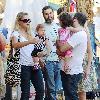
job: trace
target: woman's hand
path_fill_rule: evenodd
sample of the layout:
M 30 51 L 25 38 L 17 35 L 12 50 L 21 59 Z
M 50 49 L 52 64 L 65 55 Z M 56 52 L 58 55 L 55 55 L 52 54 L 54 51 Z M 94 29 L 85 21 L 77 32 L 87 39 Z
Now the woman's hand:
M 35 38 L 29 40 L 30 44 L 34 44 L 39 43 L 39 39 Z

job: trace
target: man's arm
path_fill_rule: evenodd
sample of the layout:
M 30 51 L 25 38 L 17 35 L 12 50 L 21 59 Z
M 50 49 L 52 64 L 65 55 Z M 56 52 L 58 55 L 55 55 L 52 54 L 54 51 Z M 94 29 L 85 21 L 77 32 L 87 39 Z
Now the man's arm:
M 84 41 L 83 37 L 85 34 L 78 32 L 74 34 L 65 42 L 67 43 L 61 43 L 58 39 L 56 43 L 56 44 L 58 48 L 61 52 L 65 52 L 67 50 L 72 49 L 78 45 L 82 42 Z
M 67 42 L 63 44 L 64 43 L 61 43 L 58 39 L 57 41 L 57 46 L 61 52 L 65 52 L 66 50 L 73 49 L 73 47 Z

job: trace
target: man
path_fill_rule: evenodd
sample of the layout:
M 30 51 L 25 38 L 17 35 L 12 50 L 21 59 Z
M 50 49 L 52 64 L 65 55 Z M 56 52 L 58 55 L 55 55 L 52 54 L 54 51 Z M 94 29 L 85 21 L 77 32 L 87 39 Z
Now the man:
M 46 67 L 48 72 L 48 76 L 47 80 L 45 80 L 47 84 L 46 83 L 47 92 L 46 96 L 46 100 L 56 100 L 56 93 L 62 86 L 61 82 L 60 69 L 60 65 L 58 57 L 56 53 L 56 41 L 58 33 L 57 34 L 59 26 L 55 23 L 53 22 L 54 18 L 54 14 L 53 9 L 49 6 L 45 6 L 42 10 L 43 16 L 45 20 L 45 23 L 44 24 L 46 36 L 48 37 L 50 44 L 51 48 L 51 52 L 50 54 L 46 59 Z
M 4 28 L 0 27 L 0 41 L 3 41 L 0 43 L 3 43 L 3 45 L 6 45 L 6 41 L 8 32 L 7 28 Z M 5 92 L 5 98 L 0 99 L 3 100 L 1 99 L 7 100 L 12 100 L 12 88 L 8 85 L 6 85 L 6 92 L 5 90 L 6 94 Z M 1 54 L 2 59 L 3 57 L 3 64 L 5 61 L 5 55 L 6 57 L 5 53 L 5 49 L 2 49 L 4 50 L 0 52 Z M 4 68 L 5 67 L 7 66 L 0 66 Z M 0 44 L 0 49 L 2 47 Z
M 85 31 L 84 30 L 84 25 L 87 19 L 85 15 L 81 13 L 77 13 L 74 15 L 73 22 L 74 27 L 80 30 L 79 32 L 73 34 L 71 38 L 69 39 L 68 40 L 65 44 L 62 44 L 58 41 L 57 40 L 57 44 L 61 52 L 63 52 L 67 50 L 72 49 L 72 54 L 73 54 L 71 58 L 66 61 L 66 62 L 68 66 L 65 68 L 61 70 L 61 75 L 62 85 L 64 90 L 65 100 L 79 100 L 78 97 L 77 91 L 78 87 L 78 84 L 81 79 L 82 79 L 83 67 L 82 68 L 83 59 L 85 55 L 87 47 L 87 35 Z M 59 55 L 59 52 L 58 53 Z

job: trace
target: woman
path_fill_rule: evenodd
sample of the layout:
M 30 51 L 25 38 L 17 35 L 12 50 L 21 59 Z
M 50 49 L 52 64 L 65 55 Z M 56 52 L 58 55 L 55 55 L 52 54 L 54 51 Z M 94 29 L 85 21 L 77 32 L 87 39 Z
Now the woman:
M 1 100 L 1 98 L 3 98 L 4 97 L 5 89 L 4 76 L 4 70 L 3 61 L 6 59 L 3 57 L 6 57 L 2 54 L 4 54 L 4 52 L 6 44 L 6 40 L 3 34 L 1 33 L 0 32 L 0 100 Z
M 4 12 L 4 16 L 2 24 L 3 25 L 8 28 L 10 28 L 11 32 L 12 30 L 14 28 L 9 26 L 14 26 L 16 16 L 18 12 L 23 11 L 27 12 L 28 14 L 31 18 L 32 20 L 33 18 L 32 23 L 32 25 L 34 29 L 35 32 L 35 26 L 40 23 L 43 23 L 44 20 L 43 19 L 42 13 L 40 12 L 42 12 L 42 8 L 47 5 L 48 5 L 48 0 L 28 0 L 30 1 L 26 0 L 10 0 L 10 3 L 9 0 L 6 0 L 5 11 Z M 38 4 L 38 8 L 37 6 Z M 9 34 L 10 36 L 10 33 Z
M 21 96 L 21 100 L 29 100 L 30 90 L 30 79 L 31 81 L 34 86 L 36 93 L 35 100 L 43 100 L 44 92 L 43 80 L 42 73 L 40 68 L 36 70 L 33 70 L 33 67 L 34 63 L 31 56 L 31 53 L 34 47 L 34 44 L 38 42 L 39 42 L 39 41 L 32 37 L 30 29 L 30 24 L 31 20 L 28 18 L 28 14 L 23 12 L 19 12 L 21 13 L 18 13 L 16 20 L 15 27 L 14 31 L 12 35 L 12 45 L 14 49 L 20 49 L 20 55 L 21 71 L 21 92 L 22 90 Z M 21 41 L 19 42 L 18 43 L 18 38 Z
M 95 71 L 93 67 L 94 67 L 93 62 L 93 56 L 92 58 L 93 55 L 91 46 L 91 42 L 90 37 L 89 30 L 87 26 L 87 25 L 86 23 L 85 27 L 87 34 L 88 38 L 87 49 L 87 53 L 84 59 L 83 66 L 84 70 L 84 74 L 83 78 L 79 84 L 78 92 L 79 94 L 79 100 L 86 100 L 86 92 L 92 91 L 92 90 L 96 89 L 96 83 L 97 85 L 96 80 L 96 78 Z
M 1 32 L 0 34 L 0 52 L 2 52 L 5 48 L 6 44 L 6 40 L 3 34 Z

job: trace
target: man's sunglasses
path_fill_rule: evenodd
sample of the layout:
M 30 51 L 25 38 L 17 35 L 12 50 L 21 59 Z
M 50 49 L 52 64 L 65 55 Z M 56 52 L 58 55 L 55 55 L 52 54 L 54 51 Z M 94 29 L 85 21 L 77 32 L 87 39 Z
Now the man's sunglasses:
M 29 19 L 22 19 L 24 20 L 21 19 L 19 20 L 25 23 L 30 23 L 32 21 Z

